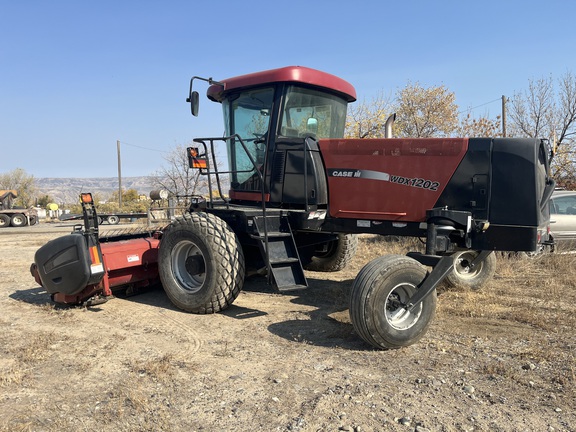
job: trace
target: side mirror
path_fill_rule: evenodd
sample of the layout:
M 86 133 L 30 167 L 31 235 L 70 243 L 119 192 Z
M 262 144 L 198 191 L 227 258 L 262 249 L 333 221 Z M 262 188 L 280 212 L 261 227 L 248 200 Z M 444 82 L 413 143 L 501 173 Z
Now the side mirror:
M 192 91 L 186 101 L 190 103 L 191 105 L 191 114 L 194 116 L 198 116 L 199 106 L 199 93 L 196 91 Z

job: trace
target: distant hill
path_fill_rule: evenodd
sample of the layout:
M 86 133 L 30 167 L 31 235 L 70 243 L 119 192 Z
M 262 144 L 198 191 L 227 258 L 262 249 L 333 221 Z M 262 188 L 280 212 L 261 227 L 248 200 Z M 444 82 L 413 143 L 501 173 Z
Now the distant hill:
M 114 191 L 118 191 L 118 178 L 112 177 L 106 178 L 35 178 L 37 190 L 43 195 L 49 195 L 57 204 L 72 203 L 77 203 L 81 192 L 101 193 L 103 197 L 107 197 Z M 128 177 L 122 178 L 122 190 L 134 189 L 141 194 L 148 196 L 151 190 L 156 189 L 153 185 L 153 177 L 144 176 L 142 177 Z

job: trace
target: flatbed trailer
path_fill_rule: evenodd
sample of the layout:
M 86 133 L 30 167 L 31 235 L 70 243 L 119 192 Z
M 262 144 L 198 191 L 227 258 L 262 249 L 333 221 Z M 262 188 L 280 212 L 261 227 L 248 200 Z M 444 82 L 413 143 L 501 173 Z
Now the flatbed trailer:
M 148 213 L 129 213 L 111 212 L 109 213 L 99 213 L 98 216 L 99 220 L 97 221 L 101 224 L 105 222 L 111 225 L 115 225 L 119 223 L 122 218 L 130 219 L 134 218 L 139 219 L 144 218 L 148 218 Z M 82 220 L 84 215 L 80 214 L 65 214 L 59 217 L 60 221 Z

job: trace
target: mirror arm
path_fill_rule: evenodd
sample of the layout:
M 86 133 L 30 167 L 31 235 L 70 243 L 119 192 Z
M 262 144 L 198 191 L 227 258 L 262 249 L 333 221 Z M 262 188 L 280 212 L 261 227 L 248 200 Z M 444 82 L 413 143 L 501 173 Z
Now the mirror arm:
M 212 77 L 208 78 L 204 78 L 196 76 L 193 76 L 190 81 L 189 94 L 187 98 L 186 97 L 186 102 L 191 103 L 191 111 L 192 115 L 197 116 L 198 112 L 199 100 L 198 92 L 193 92 L 193 81 L 196 79 L 201 80 L 207 82 L 211 85 L 219 85 L 223 87 L 225 85 L 218 81 L 214 81 Z

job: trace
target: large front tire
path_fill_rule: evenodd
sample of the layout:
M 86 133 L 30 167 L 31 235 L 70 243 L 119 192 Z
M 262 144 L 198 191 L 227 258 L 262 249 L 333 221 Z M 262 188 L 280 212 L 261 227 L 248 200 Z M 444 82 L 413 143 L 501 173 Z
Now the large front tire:
M 353 284 L 350 300 L 350 317 L 356 332 L 369 344 L 379 349 L 394 349 L 412 345 L 422 338 L 430 325 L 435 313 L 437 300 L 435 291 L 429 295 L 412 311 L 407 311 L 402 305 L 407 303 L 409 298 L 417 292 L 419 286 L 426 276 L 426 270 L 416 260 L 400 255 L 388 255 L 376 259 L 364 266 L 358 274 Z
M 162 237 L 159 250 L 159 272 L 161 281 L 165 291 L 175 306 L 186 311 L 201 314 L 218 312 L 229 307 L 238 296 L 244 282 L 245 265 L 241 246 L 235 234 L 222 219 L 212 214 L 204 213 L 192 213 L 172 222 Z
M 452 255 L 454 259 L 454 269 L 445 279 L 446 284 L 451 287 L 462 287 L 473 290 L 480 290 L 487 282 L 493 278 L 496 270 L 496 256 L 494 252 L 490 253 L 486 258 L 473 269 L 469 268 L 472 261 L 478 256 L 479 252 L 472 250 L 466 250 L 457 252 Z
M 336 272 L 345 268 L 355 256 L 358 244 L 358 239 L 356 234 L 338 234 L 338 238 L 325 244 L 325 250 L 321 251 L 315 251 L 309 263 L 303 267 L 307 270 L 321 272 Z

